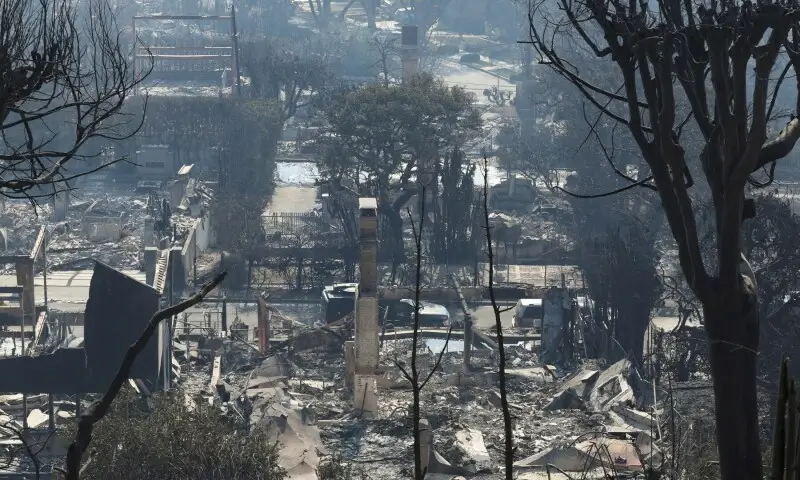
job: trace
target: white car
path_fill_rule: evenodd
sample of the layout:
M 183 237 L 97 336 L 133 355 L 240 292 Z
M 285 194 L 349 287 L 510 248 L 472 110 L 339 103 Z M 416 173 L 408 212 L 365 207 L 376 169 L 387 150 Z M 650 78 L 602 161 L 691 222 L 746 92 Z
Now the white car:
M 544 313 L 543 306 L 543 299 L 538 299 L 530 298 L 528 299 L 520 299 L 517 303 L 514 309 L 514 316 L 512 322 L 512 328 L 530 329 L 541 330 Z

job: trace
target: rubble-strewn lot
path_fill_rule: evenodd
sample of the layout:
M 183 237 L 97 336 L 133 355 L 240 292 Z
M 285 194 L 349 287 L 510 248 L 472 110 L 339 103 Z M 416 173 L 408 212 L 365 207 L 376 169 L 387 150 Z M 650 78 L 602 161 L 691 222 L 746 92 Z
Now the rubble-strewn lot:
M 217 402 L 225 411 L 250 412 L 250 422 L 274 424 L 275 438 L 282 443 L 281 460 L 293 479 L 315 470 L 325 458 L 337 458 L 372 478 L 411 478 L 413 466 L 413 443 L 411 415 L 412 393 L 400 368 L 410 366 L 411 342 L 406 340 L 386 341 L 382 348 L 377 417 L 364 419 L 353 408 L 352 390 L 346 388 L 343 346 L 330 341 L 336 333 L 320 329 L 305 329 L 304 352 L 289 340 L 266 358 L 239 340 L 210 341 L 200 350 L 183 385 L 190 392 Z M 644 382 L 626 359 L 608 367 L 588 362 L 573 372 L 560 371 L 557 367 L 539 365 L 536 354 L 521 347 L 508 347 L 508 399 L 514 423 L 515 467 L 523 478 L 546 478 L 548 465 L 554 479 L 559 470 L 597 472 L 598 478 L 615 469 L 620 475 L 640 473 L 650 459 L 654 440 L 658 438 L 658 424 L 647 411 L 652 403 L 652 387 Z M 499 392 L 497 388 L 496 352 L 475 349 L 469 373 L 465 373 L 461 351 L 448 351 L 421 394 L 420 409 L 433 431 L 433 449 L 429 471 L 448 479 L 461 475 L 473 478 L 502 478 L 504 435 Z M 426 378 L 439 355 L 420 341 L 417 359 L 421 378 Z M 215 393 L 210 382 L 215 355 L 221 357 L 220 389 Z
M 156 232 L 146 232 L 148 216 L 153 217 L 156 210 L 152 207 L 162 200 L 157 196 L 149 197 L 148 193 L 135 193 L 133 187 L 121 188 L 103 190 L 83 189 L 70 192 L 66 218 L 57 220 L 53 216 L 53 202 L 41 201 L 34 207 L 29 201 L 7 201 L 0 217 L 0 248 L 4 247 L 7 254 L 29 254 L 41 227 L 47 225 L 47 257 L 49 270 L 74 270 L 90 267 L 94 259 L 123 270 L 141 269 L 143 265 L 142 255 L 145 238 L 153 238 Z M 180 245 L 188 231 L 205 208 L 212 193 L 204 185 L 198 185 L 192 180 L 181 203 L 171 207 L 169 234 L 174 236 L 174 243 Z M 13 273 L 14 265 L 0 265 L 3 273 Z

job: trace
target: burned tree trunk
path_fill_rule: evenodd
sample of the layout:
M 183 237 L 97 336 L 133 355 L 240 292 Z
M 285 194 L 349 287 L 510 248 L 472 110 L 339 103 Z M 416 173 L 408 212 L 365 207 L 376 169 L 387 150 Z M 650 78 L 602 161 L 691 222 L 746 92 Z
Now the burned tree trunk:
M 719 454 L 721 478 L 761 479 L 761 460 L 759 436 L 756 376 L 757 372 L 758 326 L 758 314 L 754 303 L 743 311 L 730 308 L 725 301 L 703 308 L 708 332 L 711 370 L 713 380 L 716 409 L 715 414 L 717 437 L 724 440 L 719 441 Z
M 643 367 L 643 362 L 645 341 L 645 337 L 650 321 L 651 304 L 648 302 L 643 303 L 637 299 L 628 299 L 629 305 L 622 306 L 618 309 L 615 324 L 615 338 L 622 350 L 622 356 L 631 359 L 638 368 Z

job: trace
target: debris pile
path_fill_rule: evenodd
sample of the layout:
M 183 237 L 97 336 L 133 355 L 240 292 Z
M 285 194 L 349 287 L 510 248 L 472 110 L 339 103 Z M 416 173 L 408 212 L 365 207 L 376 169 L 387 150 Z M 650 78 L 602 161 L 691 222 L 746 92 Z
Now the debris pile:
M 275 439 L 282 444 L 281 462 L 293 478 L 309 478 L 326 455 L 358 460 L 358 467 L 373 478 L 401 477 L 408 473 L 412 456 L 411 387 L 400 367 L 407 368 L 410 361 L 410 340 L 384 341 L 378 383 L 380 389 L 377 418 L 365 420 L 353 408 L 352 390 L 346 386 L 344 357 L 338 331 L 307 328 L 280 345 L 279 351 L 261 360 L 231 340 L 224 340 L 215 354 L 223 358 L 222 390 L 238 392 L 238 411 L 250 411 L 249 423 L 275 427 Z M 626 359 L 605 368 L 591 363 L 568 376 L 559 377 L 555 366 L 540 366 L 535 353 L 513 345 L 507 349 L 509 362 L 507 377 L 508 400 L 514 420 L 515 467 L 521 478 L 534 478 L 552 466 L 565 472 L 589 472 L 596 471 L 639 472 L 651 462 L 661 462 L 661 454 L 655 445 L 659 429 L 657 417 L 643 410 L 653 408 L 652 390 Z M 455 477 L 502 474 L 504 437 L 496 369 L 489 368 L 494 354 L 478 351 L 473 360 L 487 364 L 484 368 L 473 365 L 468 374 L 464 372 L 462 351 L 448 351 L 437 365 L 439 353 L 420 341 L 417 361 L 422 382 L 435 364 L 436 369 L 421 394 L 421 410 L 430 444 L 429 472 Z

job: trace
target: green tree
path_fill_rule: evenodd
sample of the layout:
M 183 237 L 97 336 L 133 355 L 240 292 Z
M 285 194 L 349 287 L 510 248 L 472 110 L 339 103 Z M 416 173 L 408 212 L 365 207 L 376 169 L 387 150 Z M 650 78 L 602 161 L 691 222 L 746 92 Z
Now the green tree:
M 399 86 L 369 85 L 334 96 L 322 112 L 328 133 L 320 138 L 321 152 L 319 163 L 321 176 L 338 185 L 350 184 L 360 196 L 372 196 L 378 198 L 378 211 L 382 219 L 383 241 L 387 243 L 395 268 L 404 261 L 405 250 L 403 235 L 404 223 L 401 214 L 409 200 L 418 193 L 418 172 L 427 168 L 433 175 L 440 170 L 445 153 L 473 141 L 481 130 L 482 122 L 472 94 L 460 87 L 452 87 L 427 75 L 421 75 Z
M 241 48 L 241 61 L 251 80 L 250 92 L 253 97 L 266 99 L 282 104 L 282 119 L 284 123 L 295 115 L 299 109 L 311 105 L 313 100 L 331 82 L 331 76 L 325 55 L 306 42 L 301 42 L 300 46 L 292 43 L 272 38 L 243 44 Z
M 755 197 L 757 213 L 753 219 L 744 224 L 744 250 L 752 266 L 758 287 L 761 344 L 759 359 L 760 378 L 772 393 L 776 390 L 775 365 L 779 365 L 782 357 L 786 355 L 795 359 L 800 353 L 796 340 L 798 336 L 796 309 L 800 306 L 800 278 L 796 275 L 800 267 L 800 247 L 796 240 L 800 232 L 800 216 L 794 214 L 789 203 L 774 192 L 761 192 Z M 789 373 L 793 376 L 800 374 L 800 365 L 796 362 L 791 362 Z
M 432 191 L 432 223 L 428 250 L 434 262 L 443 264 L 458 263 L 467 263 L 475 260 L 482 237 L 480 226 L 480 199 L 476 192 L 474 181 L 475 165 L 469 163 L 463 150 L 456 148 L 444 155 L 436 173 L 437 181 L 430 187 Z
M 92 435 L 92 451 L 82 476 L 87 479 L 110 480 L 136 478 L 158 480 L 222 479 L 241 480 L 282 480 L 286 473 L 278 464 L 277 446 L 271 441 L 269 433 L 262 427 L 257 427 L 248 432 L 247 428 L 221 416 L 219 410 L 200 402 L 190 407 L 185 406 L 181 393 L 177 396 L 156 397 L 146 400 L 131 394 L 123 394 L 113 403 L 111 411 L 96 427 Z
M 594 345 L 602 349 L 608 349 L 606 356 L 611 361 L 625 357 L 632 359 L 639 367 L 643 367 L 644 337 L 651 318 L 651 312 L 661 297 L 662 287 L 657 267 L 660 257 L 657 251 L 663 217 L 653 208 L 652 201 L 641 195 L 626 195 L 616 199 L 599 202 L 582 199 L 574 199 L 571 204 L 575 213 L 575 221 L 571 234 L 575 246 L 577 263 L 581 267 L 591 297 L 594 302 L 594 320 L 611 340 L 607 345 Z

